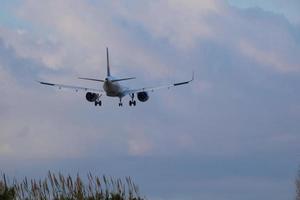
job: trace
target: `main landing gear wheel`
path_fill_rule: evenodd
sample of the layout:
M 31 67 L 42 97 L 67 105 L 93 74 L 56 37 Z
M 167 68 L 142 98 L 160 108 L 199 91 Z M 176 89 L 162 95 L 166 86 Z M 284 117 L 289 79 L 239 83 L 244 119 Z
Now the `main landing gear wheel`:
M 136 106 L 136 101 L 135 100 L 133 101 L 130 100 L 129 102 L 129 106 Z
M 102 101 L 95 101 L 95 106 L 99 106 L 97 105 L 102 106 Z
M 129 102 L 129 106 L 136 106 L 136 101 L 134 99 L 134 93 L 130 95 L 131 99 Z

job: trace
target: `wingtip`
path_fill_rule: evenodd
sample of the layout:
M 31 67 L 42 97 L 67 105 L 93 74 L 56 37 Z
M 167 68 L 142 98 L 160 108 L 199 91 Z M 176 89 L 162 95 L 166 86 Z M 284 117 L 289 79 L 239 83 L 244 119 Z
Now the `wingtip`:
M 195 73 L 193 70 L 192 74 L 192 78 L 191 81 L 194 81 L 194 77 Z
M 52 86 L 55 86 L 55 84 L 41 81 L 37 81 L 41 84 L 44 85 Z

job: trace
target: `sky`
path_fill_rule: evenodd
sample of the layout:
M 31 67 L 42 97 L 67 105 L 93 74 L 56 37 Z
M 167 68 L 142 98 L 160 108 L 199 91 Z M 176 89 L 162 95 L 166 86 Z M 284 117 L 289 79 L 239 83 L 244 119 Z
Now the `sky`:
M 98 175 L 104 174 L 115 177 L 131 176 L 140 189 L 140 193 L 153 200 L 205 199 L 214 200 L 295 199 L 294 182 L 300 162 L 300 11 L 299 0 L 232 0 L 228 1 L 214 0 L 154 0 L 150 1 L 128 0 L 54 0 L 50 1 L 30 0 L 0 0 L 0 171 L 12 177 L 44 177 L 49 169 L 54 171 L 74 174 L 78 172 L 84 176 L 88 171 Z M 138 102 L 135 108 L 127 106 L 129 98 L 124 99 L 124 107 L 118 108 L 118 99 L 102 98 L 103 106 L 99 108 L 86 101 L 84 92 L 60 91 L 40 85 L 35 80 L 39 80 L 98 88 L 100 84 L 78 80 L 79 76 L 99 78 L 105 78 L 106 57 L 104 48 L 108 46 L 110 50 L 111 72 L 118 77 L 134 76 L 139 78 L 126 83 L 129 87 L 152 86 L 187 80 L 195 71 L 195 81 L 190 85 L 150 93 L 150 99 L 145 103 Z

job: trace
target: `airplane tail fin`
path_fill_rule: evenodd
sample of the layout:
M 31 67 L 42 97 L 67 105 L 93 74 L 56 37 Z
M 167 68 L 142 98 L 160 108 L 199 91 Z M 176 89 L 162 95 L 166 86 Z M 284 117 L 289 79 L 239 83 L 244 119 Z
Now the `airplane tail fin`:
M 110 70 L 109 57 L 109 53 L 108 48 L 106 48 L 107 60 L 107 76 L 110 76 Z
M 110 69 L 109 56 L 109 52 L 108 47 L 106 47 L 107 63 L 107 75 L 108 77 L 111 76 Z M 131 77 L 127 78 L 123 78 L 111 80 L 113 82 L 125 81 L 128 80 L 135 79 L 135 77 Z M 101 82 L 104 80 L 92 80 L 95 81 L 101 81 Z M 90 80 L 92 79 L 87 79 Z
M 106 48 L 107 64 L 107 77 L 109 77 L 111 76 L 110 71 L 109 56 L 109 51 L 107 46 Z M 135 77 L 127 77 L 125 78 L 112 79 L 110 78 L 111 83 L 112 82 L 116 82 L 130 80 L 135 79 Z M 78 77 L 78 79 L 93 81 L 101 82 L 105 82 L 105 80 L 101 79 L 88 78 L 82 77 Z

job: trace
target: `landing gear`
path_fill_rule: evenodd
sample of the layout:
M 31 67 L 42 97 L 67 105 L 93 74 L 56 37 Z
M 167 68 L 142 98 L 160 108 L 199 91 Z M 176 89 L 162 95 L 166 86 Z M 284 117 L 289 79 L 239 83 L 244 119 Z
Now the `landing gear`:
M 131 100 L 129 102 L 129 106 L 136 106 L 136 101 L 134 99 L 134 93 L 129 96 L 131 96 Z
M 134 100 L 135 101 L 130 100 L 129 102 L 129 106 L 136 106 L 136 101 Z
M 122 107 L 123 106 L 122 99 L 123 98 L 120 98 L 119 107 Z
M 102 100 L 101 102 L 100 98 L 102 95 L 103 94 L 99 95 L 97 99 L 96 99 L 94 103 L 96 107 L 97 106 L 102 106 Z
M 100 100 L 96 101 L 95 102 L 95 106 L 99 106 L 97 105 L 102 106 L 102 101 Z

